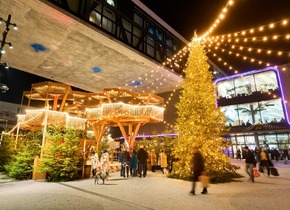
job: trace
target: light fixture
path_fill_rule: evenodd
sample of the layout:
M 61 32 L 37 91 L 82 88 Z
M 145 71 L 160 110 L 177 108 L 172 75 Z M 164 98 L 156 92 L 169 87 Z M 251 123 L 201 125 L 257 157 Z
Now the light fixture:
M 9 66 L 7 62 L 2 62 L 1 61 L 0 66 L 4 66 L 5 69 L 9 69 Z
M 0 40 L 0 61 L 1 61 L 2 55 L 3 54 L 5 53 L 4 46 L 7 44 L 11 50 L 13 47 L 13 46 L 11 42 L 6 42 L 6 38 L 10 29 L 9 27 L 12 26 L 15 30 L 17 29 L 17 25 L 14 23 L 9 22 L 11 21 L 11 16 L 9 13 L 7 20 L 4 20 L 1 16 L 0 19 L 0 24 L 2 24 L 2 22 L 5 22 L 5 28 L 2 34 L 2 40 Z M 2 63 L 0 62 L 0 65 L 3 65 L 7 70 L 9 67 L 9 66 L 6 62 Z

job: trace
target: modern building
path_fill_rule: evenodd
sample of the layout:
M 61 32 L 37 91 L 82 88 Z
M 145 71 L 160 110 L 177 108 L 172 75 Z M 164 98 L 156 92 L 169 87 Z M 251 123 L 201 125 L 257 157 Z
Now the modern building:
M 20 107 L 20 105 L 6 102 L 0 101 L 0 132 L 4 131 L 7 132 L 11 130 L 17 123 L 17 115 L 19 111 Z
M 290 97 L 289 86 L 289 72 L 281 70 L 282 68 L 269 67 L 264 69 L 251 71 L 241 74 L 226 77 L 215 80 L 217 99 L 217 105 L 224 112 L 226 120 L 226 125 L 229 129 L 225 137 L 228 140 L 232 142 L 232 149 L 235 155 L 236 150 L 247 145 L 252 149 L 256 147 L 267 146 L 273 149 L 273 148 L 282 149 L 289 146 L 290 140 L 289 102 Z

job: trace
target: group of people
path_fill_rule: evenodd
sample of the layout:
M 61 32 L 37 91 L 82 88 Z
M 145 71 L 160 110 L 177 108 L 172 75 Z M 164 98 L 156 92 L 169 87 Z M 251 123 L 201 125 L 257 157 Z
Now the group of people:
M 163 173 L 167 173 L 166 167 L 168 166 L 167 161 L 167 156 L 163 149 L 160 151 L 159 158 L 157 158 L 157 154 L 156 154 L 154 149 L 148 152 L 145 150 L 143 145 L 140 145 L 140 147 L 138 151 L 124 147 L 122 151 L 119 155 L 118 161 L 119 161 L 121 165 L 120 176 L 125 177 L 129 177 L 129 173 L 130 171 L 130 176 L 133 176 L 146 177 L 147 173 L 148 172 L 146 171 L 151 169 L 152 172 L 156 172 L 156 170 L 160 169 Z
M 254 182 L 254 168 L 257 167 L 257 163 L 259 163 L 258 167 L 260 172 L 264 172 L 267 171 L 268 178 L 270 176 L 271 172 L 271 167 L 274 167 L 274 165 L 271 159 L 271 154 L 269 154 L 269 150 L 266 149 L 262 147 L 259 149 L 254 151 L 249 149 L 248 146 L 245 146 L 243 155 L 245 159 L 245 166 L 246 172 L 249 176 L 249 181 Z

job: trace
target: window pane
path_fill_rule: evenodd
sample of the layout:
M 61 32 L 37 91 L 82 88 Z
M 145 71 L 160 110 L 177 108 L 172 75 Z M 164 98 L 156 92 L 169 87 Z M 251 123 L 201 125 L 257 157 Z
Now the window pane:
M 235 94 L 234 89 L 233 81 L 232 79 L 230 80 L 224 81 L 217 83 L 218 97 L 228 98 L 232 98 Z
M 135 14 L 134 15 L 134 22 L 141 26 L 143 26 L 143 21 L 141 20 L 143 20 L 139 15 Z
M 278 85 L 276 75 L 274 71 L 267 71 L 269 72 L 264 72 L 257 74 L 254 75 L 256 83 L 257 90 L 263 92 L 268 92 L 269 89 L 273 89 L 274 90 L 278 88 Z
M 237 107 L 236 105 L 230 105 L 232 106 L 227 106 L 221 107 L 221 110 L 224 114 L 226 121 L 226 125 L 229 126 L 236 126 L 240 125 L 239 121 L 238 120 Z
M 153 57 L 154 57 L 154 48 L 151 46 L 147 44 L 147 54 Z
M 94 11 L 92 11 L 89 18 L 89 21 L 96 24 L 96 25 L 101 26 L 101 15 L 98 13 Z
M 133 29 L 133 34 L 137 36 L 137 37 L 141 37 L 142 36 L 142 32 L 138 29 L 135 27 Z
M 130 32 L 132 31 L 132 27 L 130 23 L 123 19 L 122 18 L 122 22 L 125 29 Z

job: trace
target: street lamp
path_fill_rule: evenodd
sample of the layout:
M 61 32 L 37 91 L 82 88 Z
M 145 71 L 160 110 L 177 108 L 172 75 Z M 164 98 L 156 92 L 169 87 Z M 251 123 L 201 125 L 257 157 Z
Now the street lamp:
M 8 27 L 13 26 L 14 29 L 17 30 L 17 25 L 14 23 L 9 22 L 11 21 L 11 16 L 9 13 L 7 21 L 6 19 L 5 21 L 1 16 L 0 19 L 0 23 L 1 25 L 3 21 L 5 24 L 5 28 L 2 34 L 2 40 L 0 40 L 0 61 L 1 61 L 2 56 L 5 52 L 4 46 L 7 45 L 8 45 L 10 49 L 14 47 L 13 46 L 11 42 L 6 42 L 6 38 L 10 29 L 10 28 Z M 0 62 L 0 64 L 0 65 L 4 65 L 6 67 L 4 68 L 9 68 L 8 64 L 6 62 L 4 63 Z

